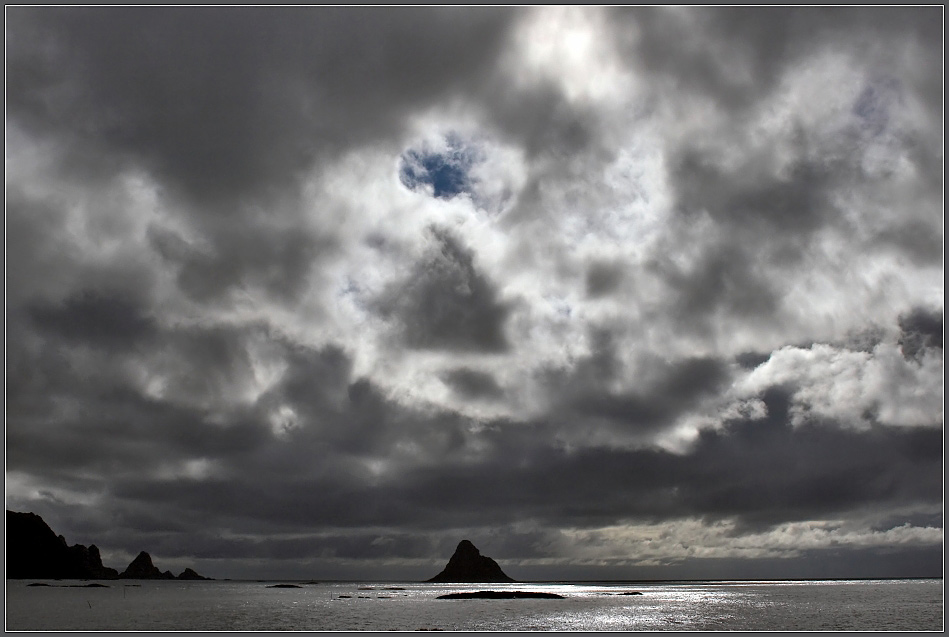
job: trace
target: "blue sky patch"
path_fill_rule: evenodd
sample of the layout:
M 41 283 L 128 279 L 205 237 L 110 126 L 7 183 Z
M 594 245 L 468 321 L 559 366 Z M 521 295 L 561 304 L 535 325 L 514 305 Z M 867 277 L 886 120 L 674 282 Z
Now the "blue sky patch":
M 471 168 L 483 160 L 477 149 L 469 145 L 457 135 L 449 134 L 445 139 L 445 147 L 441 149 L 433 149 L 426 146 L 420 149 L 409 149 L 403 153 L 400 171 L 400 180 L 408 189 L 417 190 L 431 185 L 433 197 L 444 199 L 450 199 L 463 192 L 471 192 L 473 181 L 470 175 Z

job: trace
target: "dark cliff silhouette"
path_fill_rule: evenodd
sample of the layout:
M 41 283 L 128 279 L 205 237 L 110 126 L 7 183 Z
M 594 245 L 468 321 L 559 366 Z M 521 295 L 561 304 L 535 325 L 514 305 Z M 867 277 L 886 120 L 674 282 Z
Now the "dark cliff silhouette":
M 78 544 L 70 547 L 63 536 L 57 536 L 39 515 L 6 511 L 7 570 L 6 577 L 12 579 L 32 578 L 49 579 L 116 579 L 119 573 L 114 569 L 103 566 L 98 548 L 94 545 L 88 547 Z
M 11 579 L 147 579 L 176 579 L 170 571 L 161 572 L 152 564 L 151 557 L 143 550 L 123 573 L 103 565 L 98 548 L 94 545 L 87 547 L 80 544 L 69 546 L 63 536 L 57 536 L 38 514 L 15 512 L 6 510 L 6 578 Z M 208 579 L 187 568 L 177 579 Z
M 439 574 L 427 581 L 434 583 L 464 583 L 468 582 L 483 583 L 492 583 L 511 582 L 515 581 L 504 573 L 496 562 L 489 557 L 481 555 L 479 550 L 468 540 L 463 540 L 459 544 L 446 566 Z

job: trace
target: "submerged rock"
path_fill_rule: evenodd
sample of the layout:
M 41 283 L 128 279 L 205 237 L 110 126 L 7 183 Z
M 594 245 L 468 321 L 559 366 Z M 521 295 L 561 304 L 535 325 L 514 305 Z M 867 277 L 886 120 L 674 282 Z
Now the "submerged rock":
M 426 581 L 434 583 L 463 583 L 467 582 L 486 583 L 515 582 L 516 581 L 505 574 L 497 563 L 489 557 L 481 555 L 479 550 L 468 540 L 462 540 L 457 547 L 445 568 L 436 576 Z

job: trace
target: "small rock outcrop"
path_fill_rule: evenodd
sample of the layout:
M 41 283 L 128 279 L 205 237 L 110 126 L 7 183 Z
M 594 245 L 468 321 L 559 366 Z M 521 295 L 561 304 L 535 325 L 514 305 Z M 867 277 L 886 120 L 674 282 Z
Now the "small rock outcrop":
M 211 578 L 206 577 L 202 576 L 190 568 L 186 568 L 182 573 L 177 576 L 177 579 L 182 580 L 210 580 Z
M 129 565 L 125 571 L 118 576 L 122 579 L 175 579 L 174 575 L 169 571 L 161 572 L 158 568 L 153 565 L 150 555 L 143 550 Z
M 565 599 L 565 597 L 556 593 L 544 592 L 522 591 L 476 591 L 474 592 L 457 592 L 440 595 L 435 599 Z
M 489 557 L 481 555 L 479 550 L 468 540 L 463 540 L 459 544 L 446 566 L 439 574 L 427 581 L 434 583 L 492 583 L 511 582 L 515 581 L 504 573 L 496 562 Z

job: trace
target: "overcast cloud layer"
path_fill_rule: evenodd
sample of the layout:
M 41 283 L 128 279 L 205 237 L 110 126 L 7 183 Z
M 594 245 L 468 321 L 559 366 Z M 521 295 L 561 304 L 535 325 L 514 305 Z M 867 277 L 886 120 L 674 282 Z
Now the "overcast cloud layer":
M 6 8 L 7 271 L 6 508 L 39 513 L 71 542 L 97 543 L 106 564 L 121 569 L 143 548 L 163 570 L 191 566 L 212 577 L 431 577 L 465 537 L 518 578 L 907 576 L 941 574 L 943 542 L 943 71 L 941 7 L 793 9 L 68 8 Z

